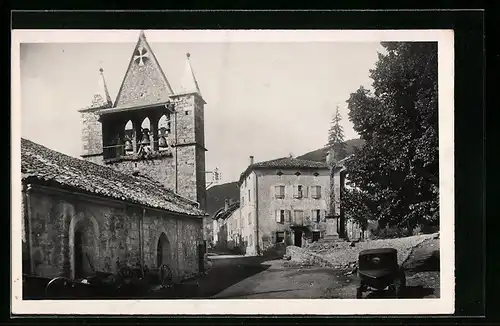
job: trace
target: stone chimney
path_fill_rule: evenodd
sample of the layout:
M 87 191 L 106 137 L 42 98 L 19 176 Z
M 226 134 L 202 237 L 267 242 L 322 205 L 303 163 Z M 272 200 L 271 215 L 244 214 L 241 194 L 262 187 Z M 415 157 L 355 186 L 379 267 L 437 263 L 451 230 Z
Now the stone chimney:
M 223 209 L 228 210 L 229 206 L 229 199 L 225 199 L 225 208 Z
M 249 165 L 253 165 L 254 163 L 254 156 L 249 156 Z

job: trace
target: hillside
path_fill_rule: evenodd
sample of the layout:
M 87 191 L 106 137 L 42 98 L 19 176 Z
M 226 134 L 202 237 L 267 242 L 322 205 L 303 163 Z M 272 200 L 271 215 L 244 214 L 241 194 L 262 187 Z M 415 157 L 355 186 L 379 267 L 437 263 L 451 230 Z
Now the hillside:
M 212 187 L 207 190 L 207 214 L 213 215 L 219 209 L 223 207 L 225 203 L 225 199 L 231 199 L 231 197 L 235 201 L 239 199 L 239 188 L 236 182 L 229 182 L 231 183 L 226 183 L 218 185 Z
M 301 159 L 319 162 L 325 162 L 326 158 L 327 152 L 326 148 L 320 148 L 297 157 L 297 159 Z M 356 139 L 351 139 L 346 141 L 346 143 L 347 155 L 351 155 L 354 151 L 355 146 L 356 147 L 360 147 L 364 144 L 364 140 L 358 138 Z
M 239 200 L 239 188 L 236 181 L 213 186 L 207 190 L 207 214 L 213 215 L 216 211 L 224 206 L 224 200 L 227 199 Z M 295 158 L 299 159 L 308 160 L 318 162 L 325 162 L 327 153 L 324 147 L 313 151 L 309 152 Z M 361 139 L 351 139 L 346 141 L 348 156 L 354 152 L 354 148 L 362 146 L 365 142 Z

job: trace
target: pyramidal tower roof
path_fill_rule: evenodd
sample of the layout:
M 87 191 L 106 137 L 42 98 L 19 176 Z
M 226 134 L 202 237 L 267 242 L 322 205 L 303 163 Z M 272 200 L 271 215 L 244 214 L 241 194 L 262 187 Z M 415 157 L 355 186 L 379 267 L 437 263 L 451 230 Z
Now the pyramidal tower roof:
M 108 91 L 104 75 L 103 69 L 101 67 L 99 70 L 99 73 L 100 71 L 97 87 L 93 97 L 92 104 L 88 107 L 93 109 L 96 108 L 108 108 L 112 107 L 112 101 Z
M 184 94 L 197 93 L 201 98 L 201 94 L 198 83 L 195 76 L 190 60 L 190 53 L 186 53 L 186 62 L 184 74 L 181 80 L 181 85 L 178 94 Z
M 129 65 L 115 101 L 115 107 L 124 108 L 144 106 L 148 106 L 156 104 L 162 104 L 168 102 L 170 96 L 174 93 L 151 48 L 146 39 L 144 32 L 141 31 L 138 41 L 134 49 Z

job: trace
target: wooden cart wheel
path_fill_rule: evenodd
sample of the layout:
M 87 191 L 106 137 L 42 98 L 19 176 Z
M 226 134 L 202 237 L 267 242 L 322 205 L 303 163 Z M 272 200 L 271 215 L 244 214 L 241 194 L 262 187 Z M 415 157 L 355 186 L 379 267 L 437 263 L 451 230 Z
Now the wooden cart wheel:
M 159 273 L 161 285 L 164 287 L 170 287 L 172 284 L 172 272 L 170 268 L 166 265 L 165 264 L 161 265 Z
M 118 276 L 125 279 L 131 279 L 133 277 L 133 273 L 131 269 L 127 267 L 122 267 L 118 272 Z
M 53 279 L 46 285 L 45 290 L 45 294 L 50 297 L 60 295 L 61 293 L 62 292 L 69 287 L 71 283 L 67 278 L 63 277 L 57 277 Z

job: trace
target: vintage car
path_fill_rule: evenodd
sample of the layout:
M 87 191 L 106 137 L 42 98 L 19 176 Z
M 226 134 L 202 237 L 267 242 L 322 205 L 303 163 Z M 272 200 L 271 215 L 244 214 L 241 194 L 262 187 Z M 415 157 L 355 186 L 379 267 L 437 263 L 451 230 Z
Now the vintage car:
M 391 296 L 400 297 L 402 294 L 406 285 L 406 280 L 403 268 L 398 265 L 397 254 L 397 250 L 393 248 L 381 248 L 377 249 L 372 249 L 364 250 L 359 253 L 358 266 L 358 271 L 359 285 L 357 288 L 356 298 L 362 298 L 364 292 L 371 291 L 383 291 L 388 290 Z

